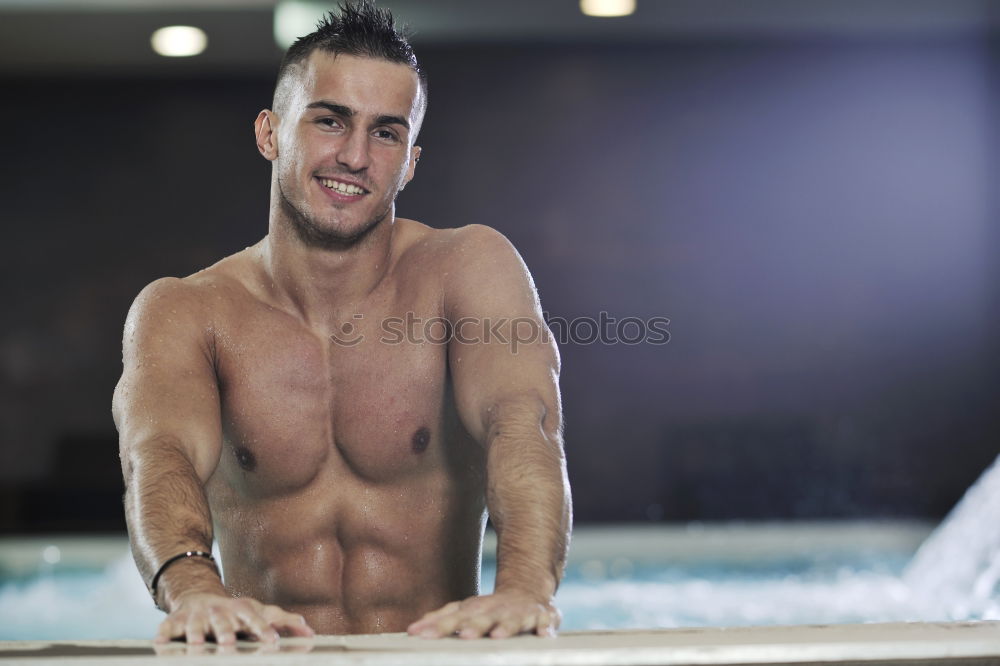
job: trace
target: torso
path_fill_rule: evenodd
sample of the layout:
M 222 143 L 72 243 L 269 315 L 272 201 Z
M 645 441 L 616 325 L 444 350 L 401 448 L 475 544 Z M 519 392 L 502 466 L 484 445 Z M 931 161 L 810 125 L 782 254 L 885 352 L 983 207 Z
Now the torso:
M 216 303 L 211 324 L 222 411 L 223 448 L 218 465 L 206 488 L 222 552 L 227 590 L 304 614 L 312 627 L 323 634 L 401 631 L 428 610 L 477 593 L 480 548 L 484 516 L 483 449 L 468 434 L 457 415 L 449 381 L 446 345 L 439 342 L 399 339 L 408 312 L 423 322 L 443 315 L 441 285 L 439 232 L 411 222 L 405 222 L 406 239 L 379 285 L 365 300 L 336 316 L 353 327 L 341 331 L 340 342 L 326 337 L 269 298 L 258 282 L 251 248 L 195 276 Z M 429 331 L 440 335 L 440 323 Z

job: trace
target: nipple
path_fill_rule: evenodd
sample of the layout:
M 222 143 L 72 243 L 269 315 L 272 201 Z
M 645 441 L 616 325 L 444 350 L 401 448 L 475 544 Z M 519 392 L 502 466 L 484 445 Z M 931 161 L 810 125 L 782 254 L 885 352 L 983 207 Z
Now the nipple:
M 419 454 L 425 451 L 429 445 L 430 437 L 430 430 L 426 427 L 420 427 L 414 434 L 411 441 L 411 446 L 414 453 Z
M 239 446 L 234 449 L 236 459 L 240 467 L 245 470 L 251 472 L 256 469 L 256 461 L 255 457 L 251 451 L 245 447 Z

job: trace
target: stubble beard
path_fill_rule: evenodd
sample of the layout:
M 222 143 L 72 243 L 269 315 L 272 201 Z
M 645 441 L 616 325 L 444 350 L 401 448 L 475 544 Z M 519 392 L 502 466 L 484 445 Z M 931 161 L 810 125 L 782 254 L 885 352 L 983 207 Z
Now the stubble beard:
M 390 198 L 382 212 L 377 213 L 358 229 L 348 232 L 334 228 L 323 227 L 315 217 L 307 214 L 299 207 L 294 204 L 290 198 L 286 196 L 281 178 L 278 178 L 278 187 L 281 209 L 291 222 L 292 226 L 301 242 L 307 246 L 322 249 L 341 249 L 355 245 L 370 234 L 390 213 L 395 197 Z

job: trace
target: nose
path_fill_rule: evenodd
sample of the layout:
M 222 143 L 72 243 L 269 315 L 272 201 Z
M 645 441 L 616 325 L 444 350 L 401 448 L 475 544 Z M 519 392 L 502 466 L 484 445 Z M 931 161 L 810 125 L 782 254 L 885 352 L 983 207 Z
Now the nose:
M 352 128 L 344 137 L 343 141 L 339 144 L 336 156 L 337 162 L 352 172 L 360 171 L 369 166 L 370 159 L 367 132 Z

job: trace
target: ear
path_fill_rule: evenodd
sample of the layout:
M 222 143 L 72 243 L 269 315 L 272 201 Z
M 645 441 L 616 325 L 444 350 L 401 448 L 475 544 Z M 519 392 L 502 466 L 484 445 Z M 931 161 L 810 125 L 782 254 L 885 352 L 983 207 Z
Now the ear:
M 277 158 L 278 154 L 277 135 L 276 131 L 277 119 L 274 113 L 268 109 L 264 109 L 258 115 L 254 123 L 256 142 L 259 151 L 267 160 L 272 161 Z
M 410 182 L 413 178 L 416 167 L 421 155 L 422 149 L 420 146 L 414 146 L 411 152 L 411 156 L 404 184 L 404 186 Z

